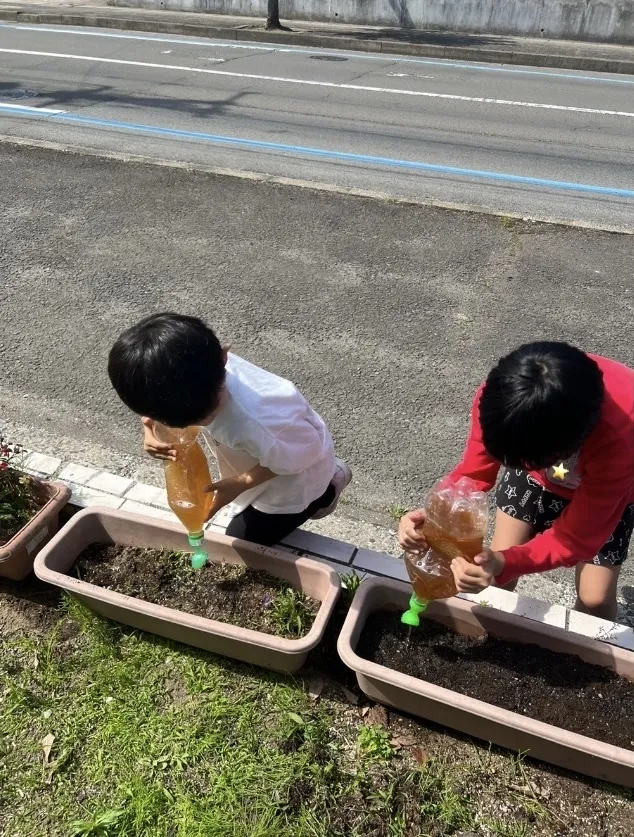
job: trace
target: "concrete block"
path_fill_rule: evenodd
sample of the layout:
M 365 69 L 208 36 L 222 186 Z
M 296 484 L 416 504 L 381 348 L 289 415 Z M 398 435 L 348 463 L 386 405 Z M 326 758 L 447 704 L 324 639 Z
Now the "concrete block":
M 563 605 L 549 603 L 519 595 L 516 608 L 513 612 L 517 615 L 536 621 L 563 629 L 566 629 L 567 615 L 567 610 Z
M 409 581 L 404 562 L 401 560 L 389 555 L 362 548 L 356 551 L 352 565 L 354 569 L 365 571 L 373 575 L 380 575 L 402 581 Z
M 299 529 L 291 533 L 288 537 L 283 539 L 282 544 L 301 550 L 312 555 L 320 556 L 344 564 L 349 564 L 357 549 L 354 545 Z
M 36 473 L 45 477 L 51 477 L 60 468 L 62 461 L 60 458 L 36 452 L 32 452 L 26 458 L 23 464 L 23 469 Z
M 495 587 L 490 587 L 479 594 L 459 594 L 459 597 L 470 601 L 529 619 L 565 629 L 567 617 L 567 609 L 562 605 L 546 602 Z
M 153 486 L 142 483 L 135 483 L 125 494 L 125 499 L 146 505 L 158 505 L 158 500 L 162 490 Z
M 123 511 L 163 520 L 168 520 L 175 523 L 179 521 L 172 512 L 139 503 L 125 498 L 120 508 Z
M 165 488 L 157 489 L 156 501 L 153 504 L 165 509 L 169 509 L 167 494 Z
M 349 575 L 354 574 L 361 580 L 366 577 L 367 573 L 364 571 L 348 564 L 344 564 L 327 559 L 321 556 L 311 555 L 306 557 L 324 564 L 336 571 L 340 575 Z
M 568 630 L 597 640 L 629 650 L 634 652 L 634 632 L 632 628 L 575 611 L 569 611 Z
M 72 496 L 70 502 L 75 505 L 82 507 L 104 506 L 104 507 L 116 509 L 120 508 L 123 503 L 123 499 L 119 497 L 89 488 L 86 486 L 76 485 L 71 485 Z
M 84 485 L 98 473 L 96 469 L 87 467 L 76 463 L 71 462 L 64 466 L 58 476 L 62 480 L 79 485 Z
M 90 488 L 118 496 L 122 496 L 130 489 L 134 482 L 133 480 L 106 472 L 102 472 L 88 481 L 87 486 Z

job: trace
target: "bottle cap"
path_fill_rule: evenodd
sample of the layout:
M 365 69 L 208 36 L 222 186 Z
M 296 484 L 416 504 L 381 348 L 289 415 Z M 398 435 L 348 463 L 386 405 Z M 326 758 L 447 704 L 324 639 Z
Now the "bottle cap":
M 207 553 L 203 546 L 204 538 L 203 531 L 196 533 L 189 533 L 188 538 L 190 546 L 194 548 L 194 552 L 191 557 L 191 565 L 193 569 L 202 569 L 206 564 L 208 557 Z
M 420 621 L 419 614 L 425 611 L 429 602 L 420 600 L 417 596 L 413 594 L 410 599 L 409 604 L 409 609 L 401 615 L 401 622 L 411 627 L 416 627 L 420 625 Z

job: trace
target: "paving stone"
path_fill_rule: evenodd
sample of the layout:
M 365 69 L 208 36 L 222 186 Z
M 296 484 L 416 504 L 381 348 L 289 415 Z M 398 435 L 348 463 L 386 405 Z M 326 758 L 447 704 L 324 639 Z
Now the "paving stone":
M 132 486 L 134 481 L 128 478 L 106 472 L 102 472 L 88 481 L 87 486 L 96 490 L 101 491 L 118 496 L 123 496 L 126 492 Z
M 62 461 L 60 458 L 40 453 L 32 452 L 27 457 L 24 462 L 22 467 L 26 470 L 31 471 L 43 476 L 48 477 L 52 476 L 60 468 Z
M 560 605 L 542 601 L 534 598 L 521 595 L 514 592 L 493 587 L 489 587 L 480 594 L 459 594 L 461 598 L 481 604 L 485 604 L 496 609 L 524 617 L 533 620 L 565 629 L 567 618 L 567 609 Z
M 67 463 L 62 469 L 58 475 L 59 479 L 79 485 L 84 485 L 98 473 L 96 469 L 87 467 L 76 463 Z
M 158 505 L 158 502 L 161 490 L 153 486 L 142 483 L 135 483 L 125 494 L 125 499 L 128 500 L 147 505 Z
M 176 517 L 171 511 L 155 508 L 151 506 L 138 503 L 132 500 L 126 499 L 121 506 L 121 511 L 137 514 L 158 519 L 165 520 L 176 523 L 178 522 Z
M 596 639 L 634 652 L 634 632 L 632 628 L 575 611 L 569 611 L 568 631 Z
M 123 499 L 113 495 L 91 489 L 86 486 L 76 485 L 71 485 L 72 496 L 71 503 L 81 507 L 86 507 L 103 506 L 109 508 L 118 509 L 123 503 Z

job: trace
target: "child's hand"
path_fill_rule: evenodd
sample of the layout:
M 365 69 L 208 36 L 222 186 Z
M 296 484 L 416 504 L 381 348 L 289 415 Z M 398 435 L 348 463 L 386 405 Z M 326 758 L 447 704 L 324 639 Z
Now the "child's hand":
M 145 451 L 155 459 L 176 461 L 177 455 L 177 450 L 170 448 L 170 444 L 160 442 L 153 433 L 153 420 L 144 416 L 142 420 L 144 431 L 143 446 Z
M 401 518 L 399 525 L 399 530 L 398 535 L 399 543 L 403 550 L 415 553 L 424 552 L 429 548 L 422 535 L 421 531 L 425 520 L 425 511 L 421 509 L 409 512 Z
M 242 493 L 274 478 L 278 475 L 260 463 L 248 471 L 210 484 L 204 491 L 215 494 L 207 520 L 211 518 L 223 507 L 230 504 Z
M 211 519 L 217 512 L 234 501 L 241 494 L 247 489 L 244 480 L 240 476 L 223 479 L 210 484 L 204 491 L 214 494 L 211 508 L 207 520 Z
M 488 548 L 484 548 L 482 552 L 474 558 L 474 563 L 469 562 L 462 558 L 457 558 L 452 561 L 451 567 L 458 592 L 475 594 L 479 593 L 495 582 L 495 577 L 501 573 L 505 564 L 503 553 L 495 552 Z

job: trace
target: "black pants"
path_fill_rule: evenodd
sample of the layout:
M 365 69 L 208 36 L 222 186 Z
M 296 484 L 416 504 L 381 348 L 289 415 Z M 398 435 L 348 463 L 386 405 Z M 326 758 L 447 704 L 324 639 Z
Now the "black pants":
M 308 520 L 319 510 L 330 505 L 335 498 L 335 488 L 331 483 L 324 494 L 301 512 L 293 514 L 270 514 L 259 511 L 250 506 L 231 520 L 226 530 L 226 535 L 266 546 L 275 545 Z
M 507 469 L 497 486 L 496 495 L 497 508 L 506 514 L 530 524 L 535 535 L 548 530 L 569 504 L 569 501 L 549 491 L 529 474 L 521 469 Z M 627 559 L 630 542 L 634 528 L 634 504 L 629 504 L 625 509 L 621 518 L 609 539 L 594 558 L 592 563 L 601 566 L 619 566 Z

